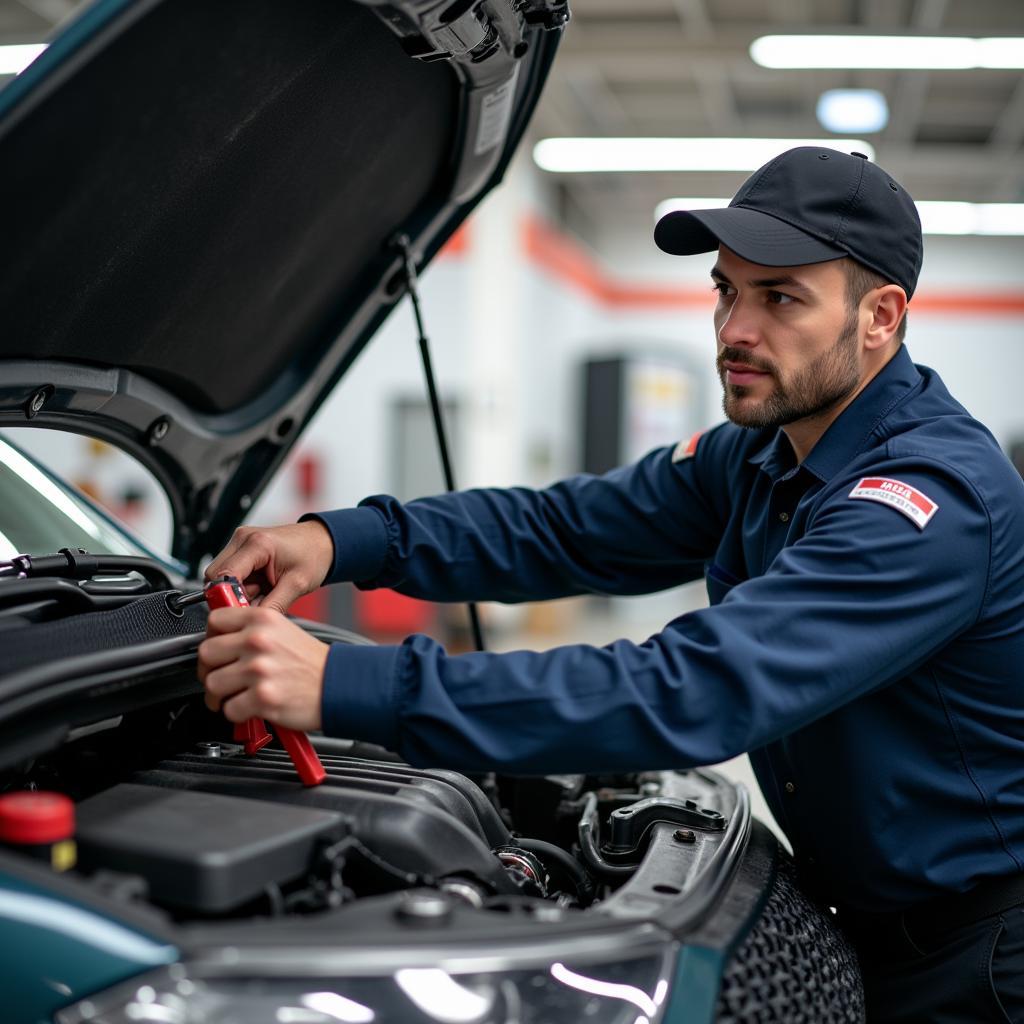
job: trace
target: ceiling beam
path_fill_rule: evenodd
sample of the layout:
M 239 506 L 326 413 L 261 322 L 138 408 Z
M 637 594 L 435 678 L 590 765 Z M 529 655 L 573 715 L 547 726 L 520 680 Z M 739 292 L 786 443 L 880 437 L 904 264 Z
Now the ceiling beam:
M 1024 76 L 1020 76 L 1009 100 L 994 125 L 990 139 L 990 144 L 994 150 L 1019 147 L 1024 140 Z
M 683 30 L 691 41 L 705 41 L 714 37 L 715 29 L 707 10 L 705 0 L 672 0 Z
M 863 0 L 863 24 L 872 29 L 899 29 L 903 27 L 900 20 L 901 5 L 891 0 Z
M 737 109 L 735 96 L 729 74 L 725 68 L 705 66 L 693 76 L 709 128 L 708 135 L 738 136 L 746 133 Z
M 592 129 L 594 134 L 615 136 L 630 133 L 631 127 L 630 117 L 608 85 L 598 64 L 592 64 L 587 67 L 574 67 L 564 77 L 565 83 Z
M 48 22 L 52 26 L 56 26 L 68 18 L 81 4 L 75 0 L 15 0 L 20 6 Z
M 1000 171 L 990 193 L 991 201 L 1024 201 L 1024 172 L 1020 152 L 1021 146 L 1024 141 L 1024 76 L 1022 76 L 994 127 L 990 139 L 988 161 Z
M 890 124 L 886 134 L 887 140 L 903 143 L 912 142 L 916 136 L 927 99 L 930 82 L 929 71 L 900 74 L 894 92 Z M 948 0 L 917 0 L 910 21 L 911 29 L 918 32 L 939 32 L 945 20 L 948 6 Z
M 814 20 L 813 0 L 776 0 L 771 6 L 777 22 L 771 31 L 778 31 L 780 23 L 786 25 L 806 25 Z

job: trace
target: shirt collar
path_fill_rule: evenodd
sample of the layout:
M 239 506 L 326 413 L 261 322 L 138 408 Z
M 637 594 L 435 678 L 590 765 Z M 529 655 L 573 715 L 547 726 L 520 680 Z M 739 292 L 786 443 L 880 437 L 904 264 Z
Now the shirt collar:
M 905 346 L 901 344 L 894 356 L 830 426 L 803 462 L 801 466 L 825 482 L 838 473 L 865 445 L 885 417 L 922 379 Z M 795 459 L 789 440 L 780 428 L 769 443 L 748 459 L 750 463 L 760 465 L 774 480 L 795 469 Z

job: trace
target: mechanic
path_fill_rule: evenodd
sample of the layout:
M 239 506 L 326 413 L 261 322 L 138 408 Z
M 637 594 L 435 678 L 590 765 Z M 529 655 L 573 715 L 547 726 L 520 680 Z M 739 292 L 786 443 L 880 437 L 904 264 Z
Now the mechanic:
M 387 495 L 275 529 L 241 528 L 207 572 L 241 577 L 260 607 L 215 611 L 198 657 L 209 706 L 236 722 L 258 715 L 281 724 L 379 743 L 416 765 L 526 773 L 639 770 L 707 765 L 748 751 L 764 795 L 792 845 L 802 872 L 838 912 L 861 955 L 871 1021 L 1024 1021 L 1024 687 L 1016 674 L 1024 661 L 1024 484 L 987 430 L 954 401 L 935 372 L 914 365 L 901 340 L 922 260 L 921 228 L 913 200 L 888 174 L 860 155 L 801 146 L 754 172 L 726 209 L 670 213 L 656 225 L 656 244 L 677 255 L 717 251 L 715 328 L 727 423 L 602 476 L 576 476 L 543 490 L 481 489 L 401 504 Z M 645 642 L 453 656 L 421 634 L 394 646 L 325 646 L 281 615 L 294 599 L 325 582 L 349 581 L 437 601 L 527 601 L 585 593 L 640 594 L 705 576 L 712 606 L 679 616 Z

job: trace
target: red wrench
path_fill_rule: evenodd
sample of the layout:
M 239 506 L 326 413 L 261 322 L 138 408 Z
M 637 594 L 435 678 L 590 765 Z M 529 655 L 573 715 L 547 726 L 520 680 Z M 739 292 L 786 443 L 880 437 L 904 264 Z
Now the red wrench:
M 313 786 L 320 784 L 326 778 L 326 772 L 306 733 L 275 724 L 277 734 L 304 785 Z M 208 583 L 203 594 L 210 610 L 225 607 L 248 607 L 249 602 L 239 581 L 234 577 L 226 576 Z M 246 754 L 253 754 L 269 743 L 272 738 L 262 718 L 254 717 L 243 723 L 237 723 L 234 728 L 234 740 L 243 743 Z M 186 595 L 184 601 L 179 598 L 174 602 L 178 606 L 187 603 L 192 595 Z

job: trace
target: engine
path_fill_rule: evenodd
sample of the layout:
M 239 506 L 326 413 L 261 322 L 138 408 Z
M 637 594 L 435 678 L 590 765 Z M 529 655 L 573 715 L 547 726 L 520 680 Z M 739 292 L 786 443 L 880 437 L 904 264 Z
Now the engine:
M 16 788 L 70 791 L 76 800 L 77 875 L 123 899 L 142 900 L 183 921 L 309 914 L 343 906 L 359 899 L 401 891 L 433 891 L 477 908 L 502 910 L 542 903 L 568 910 L 587 908 L 634 874 L 653 823 L 666 822 L 713 831 L 726 824 L 719 811 L 698 806 L 699 780 L 677 772 L 610 778 L 569 775 L 529 778 L 484 776 L 474 780 L 453 771 L 413 769 L 379 747 L 320 737 L 314 741 L 328 777 L 319 786 L 302 786 L 285 751 L 271 746 L 250 755 L 230 739 L 197 739 L 224 732 L 223 719 L 207 734 L 211 717 L 192 701 L 182 713 L 152 708 L 141 720 L 120 718 L 89 729 L 50 757 L 34 762 Z
M 417 771 L 401 764 L 354 757 L 331 751 L 346 744 L 322 740 L 317 742 L 328 778 L 317 787 L 301 787 L 286 753 L 269 747 L 247 756 L 239 745 L 205 740 L 79 803 L 77 841 L 81 869 L 138 875 L 147 883 L 150 899 L 180 915 L 249 914 L 262 904 L 273 913 L 307 911 L 398 888 L 438 887 L 480 904 L 491 896 L 545 891 L 541 885 L 527 886 L 523 865 L 510 859 L 511 870 L 494 849 L 516 850 L 510 832 L 481 790 L 466 778 L 449 771 Z

